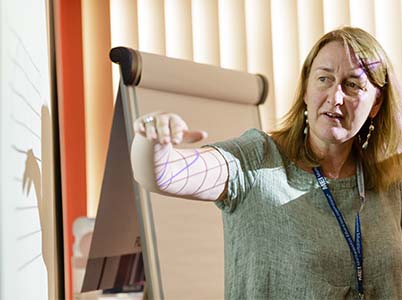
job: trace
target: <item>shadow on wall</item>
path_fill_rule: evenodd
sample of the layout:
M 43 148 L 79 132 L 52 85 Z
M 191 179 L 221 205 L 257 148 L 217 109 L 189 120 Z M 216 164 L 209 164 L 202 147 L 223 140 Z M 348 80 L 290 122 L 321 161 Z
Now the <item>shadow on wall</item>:
M 37 158 L 31 148 L 26 151 L 25 169 L 22 182 L 22 189 L 24 193 L 29 194 L 32 186 L 34 187 L 37 201 L 42 237 L 42 256 L 47 270 L 48 292 L 48 300 L 55 300 L 57 294 L 56 287 L 56 258 L 55 212 L 54 183 L 54 176 L 52 128 L 52 123 L 50 113 L 48 107 L 42 105 L 41 110 L 41 151 L 42 155 L 41 159 Z M 39 165 L 39 161 L 41 160 L 42 170 Z

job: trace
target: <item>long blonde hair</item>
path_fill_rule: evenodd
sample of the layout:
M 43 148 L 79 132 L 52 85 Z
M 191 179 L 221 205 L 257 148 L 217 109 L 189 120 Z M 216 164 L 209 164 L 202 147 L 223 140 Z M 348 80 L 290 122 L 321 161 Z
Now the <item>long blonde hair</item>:
M 402 181 L 402 159 L 400 154 L 402 149 L 402 106 L 399 85 L 394 73 L 392 65 L 384 50 L 374 37 L 362 29 L 349 27 L 344 27 L 325 34 L 312 48 L 303 64 L 294 102 L 290 110 L 285 116 L 280 124 L 279 129 L 272 132 L 271 135 L 278 144 L 283 154 L 293 161 L 302 163 L 310 167 L 319 165 L 320 159 L 310 150 L 303 131 L 305 124 L 304 112 L 306 108 L 303 98 L 306 92 L 308 79 L 310 74 L 312 64 L 319 51 L 328 43 L 334 41 L 341 41 L 351 54 L 355 56 L 372 84 L 379 89 L 382 102 L 380 110 L 373 120 L 375 129 L 371 136 L 367 150 L 362 150 L 361 143 L 357 137 L 361 135 L 363 142 L 366 138 L 370 121 L 367 120 L 354 140 L 353 153 L 360 158 L 363 164 L 365 179 L 369 188 L 377 190 L 386 190 L 394 183 Z

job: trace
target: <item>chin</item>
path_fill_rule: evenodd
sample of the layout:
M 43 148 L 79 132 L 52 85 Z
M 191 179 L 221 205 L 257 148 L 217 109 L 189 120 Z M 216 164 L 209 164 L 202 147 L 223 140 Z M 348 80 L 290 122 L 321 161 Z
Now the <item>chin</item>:
M 325 140 L 329 143 L 334 144 L 341 144 L 347 142 L 350 138 L 348 133 L 343 129 L 336 128 L 331 130 L 330 130 L 323 135 L 323 140 Z
M 337 136 L 335 137 L 331 137 L 333 138 L 328 141 L 332 144 L 337 145 L 343 144 L 351 140 L 349 137 L 343 136 L 339 137 L 341 136 Z

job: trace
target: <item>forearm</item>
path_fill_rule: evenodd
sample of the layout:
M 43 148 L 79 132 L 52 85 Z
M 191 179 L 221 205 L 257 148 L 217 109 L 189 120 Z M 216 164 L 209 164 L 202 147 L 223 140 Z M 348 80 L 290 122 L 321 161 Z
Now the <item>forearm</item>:
M 170 143 L 164 145 L 148 140 L 140 135 L 134 140 L 132 152 L 132 160 L 135 178 L 139 182 L 149 191 L 182 197 L 203 200 L 217 200 L 225 191 L 228 174 L 227 166 L 225 161 L 221 154 L 216 150 L 212 148 L 192 149 L 175 149 Z
M 203 200 L 216 200 L 224 190 L 228 175 L 226 163 L 221 154 L 213 148 L 191 149 L 176 149 L 168 145 L 162 145 L 156 144 L 155 166 L 156 182 L 160 190 L 174 195 Z

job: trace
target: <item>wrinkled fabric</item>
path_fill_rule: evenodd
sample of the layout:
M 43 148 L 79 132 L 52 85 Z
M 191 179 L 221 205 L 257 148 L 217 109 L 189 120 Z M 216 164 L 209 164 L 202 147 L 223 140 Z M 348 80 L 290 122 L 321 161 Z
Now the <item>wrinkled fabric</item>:
M 321 299 L 357 299 L 357 286 L 353 259 L 343 235 L 322 191 L 317 184 L 315 176 L 299 168 L 280 153 L 271 137 L 256 129 L 250 129 L 238 138 L 210 145 L 215 148 L 223 155 L 229 166 L 228 198 L 215 203 L 222 211 L 225 245 L 225 299 Z M 361 222 L 363 241 L 365 299 L 402 299 L 402 243 L 401 220 L 401 186 L 394 185 L 389 191 L 381 193 L 366 191 L 366 203 L 361 215 Z M 352 235 L 354 236 L 354 219 L 360 205 L 355 175 L 352 177 L 328 181 L 338 207 L 342 213 Z

